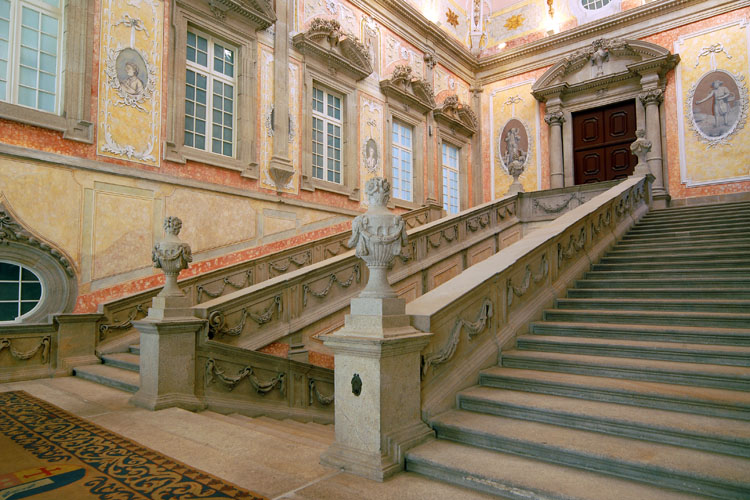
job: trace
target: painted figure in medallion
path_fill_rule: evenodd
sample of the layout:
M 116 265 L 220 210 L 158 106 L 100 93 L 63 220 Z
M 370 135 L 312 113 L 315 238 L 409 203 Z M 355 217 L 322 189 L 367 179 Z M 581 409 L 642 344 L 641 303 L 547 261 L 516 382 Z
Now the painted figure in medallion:
M 139 70 L 137 65 L 131 62 L 127 62 L 125 65 L 126 74 L 128 79 L 120 80 L 120 84 L 122 89 L 129 94 L 136 96 L 142 93 L 144 88 L 142 81 L 138 78 Z
M 369 172 L 373 172 L 377 171 L 379 163 L 379 157 L 377 144 L 373 138 L 369 138 L 365 146 L 366 151 L 365 164 L 366 168 Z
M 715 127 L 720 127 L 719 119 L 721 118 L 723 127 L 728 125 L 727 116 L 730 110 L 730 102 L 735 100 L 736 96 L 735 94 L 729 91 L 721 80 L 714 80 L 711 84 L 711 91 L 702 99 L 696 102 L 696 104 L 700 104 L 713 98 L 713 107 L 714 123 Z

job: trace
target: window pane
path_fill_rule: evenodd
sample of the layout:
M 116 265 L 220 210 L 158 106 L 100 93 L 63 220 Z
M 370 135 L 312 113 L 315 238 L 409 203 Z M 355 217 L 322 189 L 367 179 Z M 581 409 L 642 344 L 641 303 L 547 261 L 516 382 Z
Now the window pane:
M 0 303 L 0 321 L 11 321 L 18 317 L 18 305 L 17 301 L 12 303 Z
M 10 283 L 0 283 L 0 300 L 18 300 L 19 290 L 19 282 L 12 282 Z M 18 277 L 15 278 L 18 279 Z
M 41 21 L 41 32 L 45 33 L 54 37 L 57 37 L 58 31 L 58 20 L 53 17 L 46 15 L 42 15 Z
M 21 29 L 21 45 L 33 49 L 38 49 L 39 45 L 39 33 L 33 29 L 25 27 Z
M 24 6 L 22 10 L 22 26 L 26 26 L 38 30 L 39 28 L 39 13 L 36 11 L 28 8 Z
M 34 50 L 30 49 L 23 47 L 25 48 L 21 48 L 21 64 L 30 68 L 37 68 L 37 60 L 38 52 Z
M 55 107 L 55 95 L 43 92 L 39 92 L 38 97 L 38 109 L 46 111 L 53 112 Z
M 8 0 L 0 0 L 0 18 L 9 19 L 10 15 L 10 1 Z
M 31 107 L 36 107 L 36 91 L 25 87 L 19 87 L 18 94 L 19 104 Z
M 21 289 L 21 300 L 39 300 L 41 297 L 41 284 L 37 282 L 38 283 L 23 283 Z

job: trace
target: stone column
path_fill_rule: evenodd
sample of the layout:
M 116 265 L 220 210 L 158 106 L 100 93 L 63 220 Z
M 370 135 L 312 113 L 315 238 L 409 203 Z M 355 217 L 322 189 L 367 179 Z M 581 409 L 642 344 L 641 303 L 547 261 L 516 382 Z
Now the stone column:
M 564 115 L 562 111 L 550 111 L 545 116 L 545 121 L 549 126 L 549 151 L 550 173 L 550 188 L 564 188 L 563 155 L 562 130 L 562 125 L 565 120 Z
M 418 331 L 410 325 L 410 317 L 405 314 L 405 300 L 397 297 L 387 280 L 387 267 L 399 253 L 406 240 L 405 225 L 400 216 L 390 214 L 385 207 L 390 195 L 390 185 L 385 178 L 373 178 L 366 183 L 366 192 L 370 204 L 367 213 L 355 218 L 349 247 L 356 246 L 356 255 L 364 260 L 370 271 L 369 283 L 359 296 L 351 301 L 351 314 L 347 315 L 343 329 L 326 337 L 324 343 L 335 352 L 335 426 L 336 440 L 321 457 L 321 463 L 372 479 L 381 481 L 404 468 L 404 452 L 433 436 L 431 429 L 421 420 L 420 371 L 420 352 L 427 344 L 431 334 Z
M 646 120 L 646 139 L 651 142 L 651 152 L 646 156 L 650 171 L 655 178 L 653 186 L 654 196 L 657 205 L 665 206 L 667 195 L 664 182 L 662 150 L 661 145 L 661 126 L 659 112 L 659 107 L 663 99 L 663 90 L 657 88 L 646 91 L 640 94 L 639 98 L 645 108 Z M 661 203 L 657 200 L 662 200 Z
M 274 120 L 273 126 L 274 134 L 272 156 L 270 161 L 269 172 L 278 190 L 286 186 L 293 175 L 294 169 L 292 162 L 289 157 L 289 102 L 288 83 L 289 73 L 288 69 L 289 49 L 289 13 L 294 11 L 288 7 L 287 0 L 279 0 L 275 3 L 277 20 L 274 26 Z
M 135 405 L 154 410 L 175 406 L 190 410 L 204 409 L 205 405 L 195 396 L 195 354 L 196 336 L 206 322 L 193 316 L 189 298 L 184 295 L 177 284 L 177 278 L 181 270 L 186 269 L 192 260 L 191 247 L 178 238 L 182 223 L 178 217 L 167 217 L 164 222 L 165 238 L 154 246 L 152 257 L 155 267 L 163 269 L 167 279 L 162 290 L 153 300 L 147 318 L 132 323 L 140 331 L 140 388 L 130 401 Z

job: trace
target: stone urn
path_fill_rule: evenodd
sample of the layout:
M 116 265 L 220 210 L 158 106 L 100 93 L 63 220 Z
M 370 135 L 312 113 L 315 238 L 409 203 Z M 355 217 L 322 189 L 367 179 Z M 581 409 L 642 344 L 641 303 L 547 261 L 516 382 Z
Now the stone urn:
M 394 258 L 399 255 L 407 240 L 405 225 L 401 216 L 390 213 L 386 207 L 390 197 L 390 184 L 387 179 L 375 177 L 367 181 L 365 188 L 369 203 L 369 207 L 366 213 L 355 218 L 352 225 L 352 236 L 348 243 L 349 248 L 356 247 L 355 254 L 365 262 L 370 272 L 368 283 L 359 296 L 363 298 L 393 298 L 397 296 L 387 280 L 387 272 Z
M 651 173 L 646 158 L 647 154 L 652 150 L 652 142 L 646 139 L 645 138 L 646 132 L 642 129 L 637 129 L 635 133 L 637 138 L 630 146 L 631 152 L 638 158 L 638 162 L 634 170 L 634 175 L 646 175 Z
M 152 253 L 152 260 L 154 263 L 154 267 L 162 269 L 165 274 L 165 284 L 158 296 L 163 297 L 184 297 L 183 293 L 177 284 L 177 278 L 179 274 L 183 269 L 187 269 L 192 259 L 191 249 L 188 244 L 180 240 L 178 236 L 182 226 L 181 220 L 178 217 L 170 216 L 165 218 L 164 222 L 165 238 L 155 244 Z
M 508 194 L 516 194 L 524 191 L 523 187 L 518 178 L 523 174 L 524 170 L 524 162 L 525 158 L 516 158 L 511 161 L 507 167 L 508 169 L 508 173 L 512 176 L 514 180 L 509 189 Z

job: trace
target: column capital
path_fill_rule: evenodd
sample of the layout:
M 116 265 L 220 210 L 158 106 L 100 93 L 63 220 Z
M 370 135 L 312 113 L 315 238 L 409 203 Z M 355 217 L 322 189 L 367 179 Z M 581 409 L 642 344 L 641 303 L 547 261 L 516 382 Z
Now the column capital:
M 554 111 L 546 114 L 544 118 L 545 122 L 549 125 L 552 126 L 556 125 L 560 125 L 565 122 L 564 112 L 560 111 Z
M 654 89 L 648 90 L 642 93 L 638 96 L 644 106 L 647 106 L 651 104 L 661 104 L 664 98 L 664 93 L 662 89 L 656 88 Z

